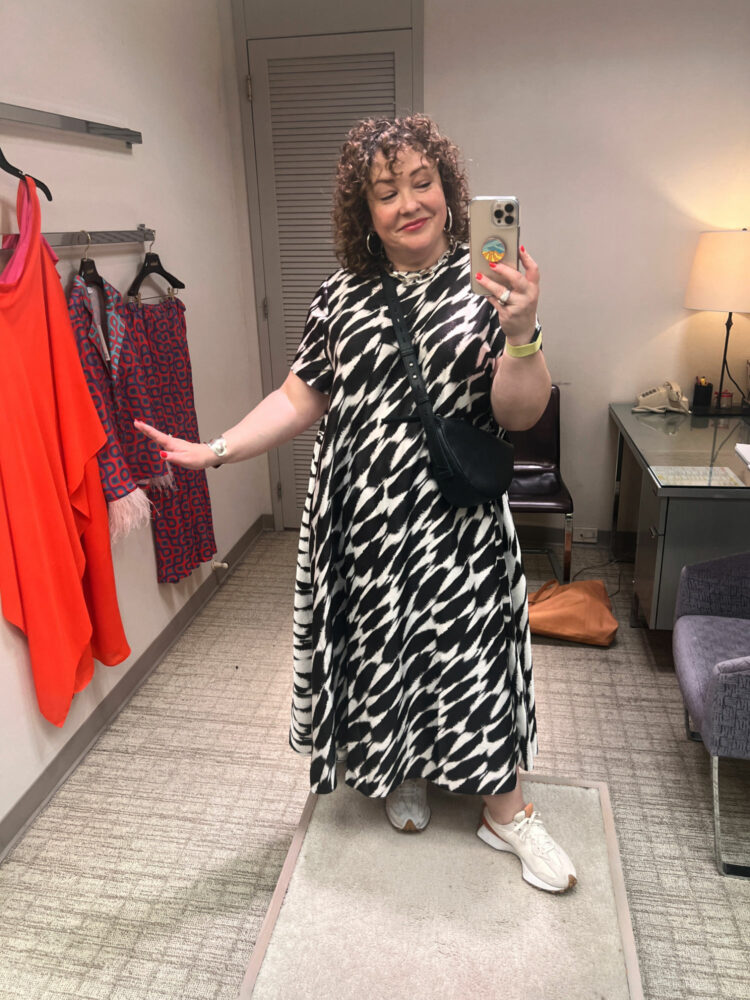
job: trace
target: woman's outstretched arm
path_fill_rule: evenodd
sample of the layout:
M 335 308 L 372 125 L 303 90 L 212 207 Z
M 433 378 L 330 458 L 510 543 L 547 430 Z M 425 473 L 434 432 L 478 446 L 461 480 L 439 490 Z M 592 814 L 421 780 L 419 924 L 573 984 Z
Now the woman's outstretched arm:
M 223 433 L 228 449 L 227 455 L 221 460 L 222 464 L 237 462 L 262 454 L 290 440 L 317 422 L 328 409 L 328 396 L 310 387 L 291 371 L 282 386 L 268 395 L 236 425 Z M 138 430 L 155 440 L 162 452 L 162 456 L 173 464 L 192 469 L 201 469 L 218 464 L 217 456 L 207 444 L 188 442 L 136 420 L 135 425 Z

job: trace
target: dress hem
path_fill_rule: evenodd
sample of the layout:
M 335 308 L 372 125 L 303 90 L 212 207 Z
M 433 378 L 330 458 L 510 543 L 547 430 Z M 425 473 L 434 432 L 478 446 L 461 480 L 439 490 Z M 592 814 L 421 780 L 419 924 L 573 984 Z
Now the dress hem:
M 370 795 L 360 787 L 368 783 L 364 781 L 351 780 L 344 774 L 344 784 L 370 798 L 378 799 L 384 798 L 404 781 L 423 779 L 443 790 L 457 794 L 480 795 L 491 795 L 504 794 L 513 790 L 516 786 L 516 779 L 509 788 L 510 781 L 506 779 L 498 788 L 496 782 L 491 789 L 461 786 L 446 782 L 442 775 L 435 777 L 429 777 L 422 773 L 420 769 L 414 770 L 407 769 L 390 790 L 380 795 Z M 517 754 L 515 768 L 531 773 L 534 769 L 534 759 L 538 754 L 538 748 L 535 736 L 533 744 L 527 748 L 527 754 Z M 334 792 L 338 785 L 338 765 L 346 763 L 340 759 L 330 781 L 311 784 L 310 791 L 314 794 L 324 795 Z M 312 758 L 312 746 L 301 749 L 293 743 L 290 737 L 289 745 L 294 752 L 303 757 Z

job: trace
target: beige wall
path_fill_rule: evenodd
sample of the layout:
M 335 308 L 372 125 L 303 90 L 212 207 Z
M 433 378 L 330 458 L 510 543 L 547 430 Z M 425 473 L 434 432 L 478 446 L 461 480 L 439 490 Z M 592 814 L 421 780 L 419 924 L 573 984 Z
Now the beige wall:
M 0 9 L 0 91 L 3 101 L 132 128 L 143 132 L 143 144 L 128 152 L 124 146 L 0 123 L 0 143 L 9 160 L 47 182 L 55 201 L 43 204 L 43 230 L 133 229 L 141 221 L 157 230 L 156 249 L 166 267 L 183 280 L 197 409 L 202 437 L 213 436 L 233 423 L 261 398 L 260 374 L 230 7 L 228 0 L 104 0 L 100 3 L 5 0 Z M 1 819 L 128 668 L 97 668 L 92 684 L 78 696 L 62 731 L 43 721 L 36 706 L 25 641 L 0 619 L 0 735 L 0 815 Z M 148 528 L 120 542 L 114 551 L 118 591 L 133 661 L 166 626 L 211 570 L 204 566 L 179 585 L 157 585 L 151 533 Z M 260 515 L 271 510 L 266 457 L 208 473 L 219 556 L 225 554 Z M 134 247 L 95 251 L 99 272 L 122 292 L 127 288 L 141 261 Z M 15 180 L 0 172 L 0 232 L 15 231 Z M 61 251 L 60 272 L 66 284 L 78 264 L 81 253 Z
M 703 229 L 736 229 L 750 225 L 748 109 L 750 105 L 750 4 L 745 0 L 718 0 L 710 5 L 696 0 L 567 0 L 474 0 L 459 5 L 450 0 L 425 0 L 425 108 L 464 149 L 474 194 L 516 194 L 520 197 L 523 241 L 540 265 L 543 280 L 540 307 L 546 356 L 554 379 L 563 386 L 563 470 L 575 501 L 577 525 L 609 528 L 614 455 L 606 408 L 609 401 L 630 401 L 645 385 L 676 378 L 691 397 L 695 374 L 706 374 L 718 383 L 726 317 L 718 313 L 693 313 L 683 309 L 683 295 L 698 234 Z M 745 386 L 745 359 L 750 357 L 750 324 L 747 316 L 736 316 L 729 348 L 733 375 Z

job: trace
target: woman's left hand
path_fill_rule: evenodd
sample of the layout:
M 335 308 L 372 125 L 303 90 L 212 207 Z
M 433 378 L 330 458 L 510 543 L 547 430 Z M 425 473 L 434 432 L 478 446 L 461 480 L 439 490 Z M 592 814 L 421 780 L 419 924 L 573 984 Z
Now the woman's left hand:
M 482 286 L 490 292 L 489 301 L 497 311 L 503 332 L 508 342 L 512 344 L 521 344 L 530 342 L 535 330 L 539 292 L 539 269 L 531 255 L 521 246 L 519 252 L 520 263 L 523 265 L 524 273 L 500 262 L 491 265 L 498 279 L 493 280 L 480 273 L 476 273 L 476 278 Z M 504 303 L 499 300 L 509 289 L 510 294 Z

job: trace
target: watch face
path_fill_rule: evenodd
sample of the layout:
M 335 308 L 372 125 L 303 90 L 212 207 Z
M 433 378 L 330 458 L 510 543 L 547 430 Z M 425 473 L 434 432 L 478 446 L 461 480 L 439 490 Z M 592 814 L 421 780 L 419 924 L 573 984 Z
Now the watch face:
M 225 439 L 221 437 L 210 442 L 210 445 L 218 457 L 225 457 L 227 453 L 228 449 Z

